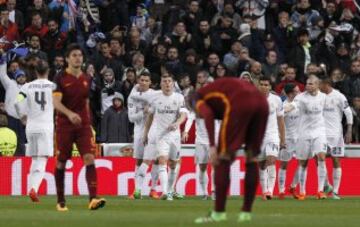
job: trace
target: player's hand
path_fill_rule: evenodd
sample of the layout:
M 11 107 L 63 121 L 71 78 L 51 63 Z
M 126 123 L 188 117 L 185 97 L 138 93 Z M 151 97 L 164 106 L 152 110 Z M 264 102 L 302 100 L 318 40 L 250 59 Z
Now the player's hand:
M 173 131 L 177 130 L 179 127 L 180 126 L 176 123 L 171 124 L 168 128 L 168 130 Z
M 149 112 L 149 106 L 147 105 L 145 106 L 143 111 L 144 115 L 147 115 Z
M 215 166 L 218 164 L 219 161 L 218 158 L 217 150 L 215 146 L 211 146 L 209 151 L 209 155 L 210 161 L 214 167 Z
M 75 125 L 80 125 L 82 120 L 81 119 L 79 115 L 75 113 L 71 113 L 68 115 L 68 119 L 72 122 L 71 123 Z
M 148 136 L 146 135 L 145 134 L 142 140 L 142 141 L 145 147 L 148 143 Z
M 23 116 L 23 118 L 22 116 L 20 120 L 23 125 L 26 125 L 27 121 L 27 116 Z
M 349 126 L 345 135 L 345 143 L 348 144 L 352 142 L 352 128 L 350 127 Z
M 286 143 L 284 142 L 280 142 L 280 149 L 286 149 Z
M 285 104 L 284 107 L 284 112 L 287 113 L 293 110 L 294 108 L 295 107 L 291 104 Z
M 183 132 L 182 137 L 182 142 L 187 142 L 189 137 L 189 134 L 187 132 Z

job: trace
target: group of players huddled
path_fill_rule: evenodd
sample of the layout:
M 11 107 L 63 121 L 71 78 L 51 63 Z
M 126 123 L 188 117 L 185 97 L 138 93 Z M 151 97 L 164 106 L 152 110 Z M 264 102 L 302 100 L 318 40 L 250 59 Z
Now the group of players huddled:
M 296 199 L 304 200 L 306 195 L 305 189 L 308 160 L 316 156 L 317 164 L 318 186 L 317 199 L 324 199 L 330 190 L 334 199 L 340 199 L 339 192 L 341 173 L 339 158 L 344 156 L 345 142 L 351 142 L 352 114 L 345 96 L 333 88 L 329 79 L 320 79 L 313 75 L 309 76 L 306 83 L 306 91 L 302 93 L 295 84 L 288 84 L 284 87 L 285 101 L 271 91 L 271 80 L 263 76 L 256 85 L 236 78 L 223 78 L 205 83 L 194 92 L 183 94 L 175 91 L 175 81 L 171 74 L 163 74 L 161 78 L 161 90 L 156 91 L 151 89 L 151 74 L 144 72 L 138 78 L 138 83 L 133 89 L 128 99 L 129 118 L 134 124 L 134 156 L 136 160 L 135 177 L 135 189 L 130 198 L 141 199 L 144 180 L 150 165 L 152 182 L 150 197 L 158 200 L 161 196 L 155 190 L 159 179 L 162 192 L 161 199 L 170 200 L 184 198 L 174 189 L 181 164 L 180 160 L 181 140 L 186 141 L 190 127 L 194 121 L 196 129 L 195 148 L 195 160 L 200 169 L 199 180 L 203 194 L 203 199 L 208 199 L 208 185 L 207 164 L 213 165 L 211 176 L 211 198 L 215 200 L 215 210 L 208 216 L 196 219 L 195 223 L 202 223 L 226 220 L 225 209 L 226 196 L 230 181 L 229 174 L 231 162 L 235 159 L 237 150 L 244 146 L 246 157 L 246 168 L 244 205 L 238 221 L 247 221 L 251 219 L 250 213 L 259 176 L 264 200 L 272 199 L 277 177 L 279 188 L 279 198 L 284 200 L 287 163 L 295 156 L 298 161 L 298 166 L 289 191 Z M 81 69 L 83 62 L 82 48 L 75 44 L 70 44 L 66 53 L 67 69 L 53 83 L 47 80 L 49 68 L 46 62 L 40 60 L 36 67 L 37 80 L 23 86 L 17 98 L 16 109 L 20 116 L 27 116 L 26 132 L 30 154 L 33 158 L 30 171 L 30 199 L 35 202 L 39 201 L 37 192 L 44 175 L 47 158 L 53 155 L 54 107 L 57 111 L 56 124 L 57 162 L 55 172 L 58 211 L 67 211 L 64 195 L 64 172 L 66 161 L 71 157 L 72 143 L 76 144 L 86 166 L 86 179 L 89 191 L 89 209 L 95 210 L 104 206 L 106 200 L 97 196 L 97 178 L 94 163 L 94 149 L 92 137 L 88 97 L 89 82 Z M 333 160 L 333 187 L 328 183 L 325 159 L 329 153 Z M 344 113 L 348 124 L 344 142 L 342 119 Z M 2 62 L 0 74 L 6 74 L 6 64 Z M 281 162 L 277 176 L 275 164 L 277 159 Z M 185 129 L 181 136 L 180 127 L 186 120 Z M 299 194 L 295 189 L 297 184 L 301 185 Z

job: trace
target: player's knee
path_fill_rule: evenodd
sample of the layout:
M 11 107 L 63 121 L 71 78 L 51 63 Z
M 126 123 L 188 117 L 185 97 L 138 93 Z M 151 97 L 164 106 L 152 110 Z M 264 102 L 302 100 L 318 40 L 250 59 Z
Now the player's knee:
M 326 154 L 322 152 L 323 153 L 319 153 L 317 156 L 317 160 L 320 161 L 325 161 L 326 157 Z
M 136 164 L 138 166 L 140 166 L 142 164 L 143 160 L 141 159 L 137 159 Z
M 94 164 L 94 159 L 95 159 L 93 154 L 85 154 L 83 157 L 83 161 L 85 165 L 90 165 Z
M 283 169 L 287 169 L 288 162 L 282 161 L 284 162 L 281 162 L 280 168 Z
M 201 164 L 199 165 L 200 171 L 202 171 L 203 172 L 207 170 L 207 164 Z
M 171 160 L 169 160 L 169 166 L 171 169 L 175 169 L 177 164 L 177 161 Z
M 159 157 L 158 158 L 158 164 L 161 165 L 167 165 L 167 160 L 165 156 L 161 156 Z
M 340 159 L 338 158 L 334 158 L 332 159 L 333 163 L 333 168 L 340 168 L 341 167 L 340 164 Z

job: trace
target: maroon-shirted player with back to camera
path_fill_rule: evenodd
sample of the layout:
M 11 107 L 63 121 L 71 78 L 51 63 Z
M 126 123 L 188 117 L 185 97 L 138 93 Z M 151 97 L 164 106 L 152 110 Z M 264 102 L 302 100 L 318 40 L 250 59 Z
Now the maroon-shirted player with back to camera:
M 259 92 L 255 86 L 246 81 L 243 81 L 236 78 L 221 78 L 198 90 L 195 94 L 191 95 L 192 105 L 199 116 L 205 120 L 205 124 L 208 132 L 210 145 L 210 157 L 215 169 L 215 180 L 216 192 L 215 209 L 211 212 L 209 216 L 197 218 L 194 222 L 199 224 L 211 222 L 219 222 L 227 220 L 225 208 L 227 194 L 230 183 L 230 166 L 234 159 L 238 150 L 245 144 L 246 164 L 246 168 L 244 198 L 243 206 L 238 218 L 238 222 L 251 221 L 251 209 L 255 196 L 259 175 L 256 156 L 258 156 L 264 135 L 267 122 L 269 107 L 265 96 Z M 215 147 L 214 124 L 215 119 L 222 120 L 219 138 L 219 145 Z
M 54 93 L 54 106 L 57 111 L 56 126 L 57 158 L 57 162 L 55 172 L 55 176 L 57 192 L 57 211 L 67 211 L 64 194 L 64 180 L 66 161 L 71 158 L 72 146 L 75 143 L 82 157 L 83 161 L 86 166 L 86 179 L 88 187 L 90 201 L 89 206 L 89 210 L 95 210 L 105 205 L 105 200 L 101 198 L 97 198 L 97 176 L 94 161 L 95 157 L 93 137 L 91 127 L 89 103 L 89 95 L 90 85 L 86 75 L 82 72 L 81 67 L 83 63 L 83 54 L 82 50 L 78 44 L 70 44 L 67 49 L 65 56 L 66 57 L 67 67 L 65 71 L 55 79 L 57 85 L 57 89 Z

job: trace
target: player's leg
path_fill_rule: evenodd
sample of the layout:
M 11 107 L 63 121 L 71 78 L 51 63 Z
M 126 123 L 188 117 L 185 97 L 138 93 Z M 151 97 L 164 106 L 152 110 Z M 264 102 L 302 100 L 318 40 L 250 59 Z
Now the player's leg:
M 300 138 L 297 142 L 296 145 L 296 159 L 298 160 L 299 170 L 299 174 L 300 194 L 296 196 L 293 197 L 299 200 L 305 200 L 306 196 L 306 188 L 307 172 L 308 160 L 312 158 L 313 158 L 312 145 L 312 140 Z
M 168 175 L 167 168 L 168 158 L 170 147 L 169 143 L 168 142 L 164 140 L 159 140 L 161 141 L 157 141 L 156 147 L 157 153 L 157 157 L 159 164 L 158 174 L 159 174 L 160 183 L 162 191 L 162 199 L 167 199 L 168 191 L 167 193 L 168 185 Z
M 55 170 L 55 176 L 57 196 L 57 210 L 60 211 L 67 211 L 66 203 L 64 194 L 65 186 L 65 173 L 66 161 L 71 157 L 72 145 L 75 140 L 73 130 L 69 129 L 69 130 L 60 129 L 58 128 L 56 132 L 57 152 L 57 160 Z
M 304 200 L 306 195 L 306 186 L 307 174 L 307 170 L 308 160 L 306 159 L 302 160 L 299 160 L 299 177 L 300 189 L 300 193 L 297 197 L 297 199 L 302 200 Z
M 263 160 L 261 153 L 259 156 L 259 177 L 260 185 L 262 190 L 263 198 L 264 200 L 268 200 L 267 199 L 266 195 L 268 194 L 268 172 L 266 166 L 266 160 Z
M 327 198 L 323 191 L 327 175 L 326 162 L 325 164 L 326 154 L 327 148 L 326 139 L 321 137 L 319 137 L 314 140 L 313 141 L 313 146 L 315 154 L 316 154 L 318 166 L 317 165 L 318 183 L 318 191 L 317 198 L 319 199 L 323 199 Z
M 213 166 L 211 166 L 211 174 L 210 172 L 211 179 L 211 183 L 210 188 L 211 186 L 210 192 L 211 190 L 211 198 L 214 202 L 216 198 L 216 192 L 215 194 L 216 189 L 215 182 L 215 167 Z
M 137 136 L 135 136 L 134 141 L 134 153 L 133 157 L 136 159 L 135 170 L 134 178 L 135 180 L 135 188 L 134 192 L 130 196 L 131 199 L 140 199 L 141 197 L 141 193 L 143 182 L 144 177 L 146 177 L 142 174 L 147 171 L 148 164 L 144 163 L 142 166 L 143 162 L 144 148 L 141 137 Z
M 97 185 L 98 187 L 97 174 L 95 164 L 95 149 L 93 137 L 92 132 L 90 126 L 89 127 L 85 127 L 75 130 L 75 142 L 81 156 L 86 169 L 85 174 L 86 179 L 89 193 L 89 206 L 88 206 L 90 210 L 96 210 L 100 208 L 104 207 L 106 202 L 104 198 L 97 198 Z
M 208 181 L 207 166 L 209 154 L 209 146 L 205 144 L 198 144 L 198 142 L 195 146 L 195 164 L 199 166 L 199 174 L 198 178 L 202 193 L 202 196 L 204 200 L 207 200 L 208 194 L 207 189 Z
M 151 176 L 151 188 L 149 196 L 152 198 L 157 199 L 159 199 L 159 196 L 156 189 L 158 180 L 159 179 L 159 175 L 158 173 L 159 169 L 159 165 L 158 160 L 154 160 L 153 165 L 152 163 Z
M 30 173 L 30 179 L 31 189 L 29 195 L 33 202 L 38 202 L 39 200 L 37 196 L 38 190 L 41 183 L 44 177 L 48 156 L 53 155 L 53 132 L 47 133 L 38 133 L 32 134 L 31 138 L 32 142 L 29 142 L 30 147 L 37 153 L 32 157 L 32 161 Z
M 290 185 L 289 190 L 290 194 L 292 194 L 295 199 L 297 199 L 296 188 L 299 182 L 300 166 L 299 161 L 297 164 L 297 167 L 294 174 L 292 182 Z
M 278 176 L 278 181 L 279 193 L 279 197 L 280 199 L 284 199 L 285 195 L 285 191 L 286 175 L 288 162 L 286 161 L 281 161 Z
M 173 142 L 171 144 L 169 156 L 169 174 L 168 189 L 168 193 L 171 193 L 173 198 L 176 199 L 184 199 L 184 196 L 180 194 L 176 191 L 176 184 L 178 177 L 181 165 L 180 153 L 181 149 L 181 146 L 180 137 L 177 141 L 177 139 Z
M 333 186 L 334 184 L 333 193 L 333 198 L 336 199 L 340 199 L 339 194 L 339 190 L 341 179 L 342 174 L 342 170 L 340 162 L 340 158 L 338 157 L 332 157 L 333 163 Z
M 268 155 L 266 159 L 266 163 L 268 174 L 268 188 L 270 195 L 267 196 L 267 199 L 271 199 L 272 198 L 275 185 L 276 181 L 276 162 L 277 156 L 276 156 L 273 154 L 269 155 Z M 279 149 L 277 148 L 271 148 L 274 149 Z M 277 151 L 272 151 L 275 152 Z

